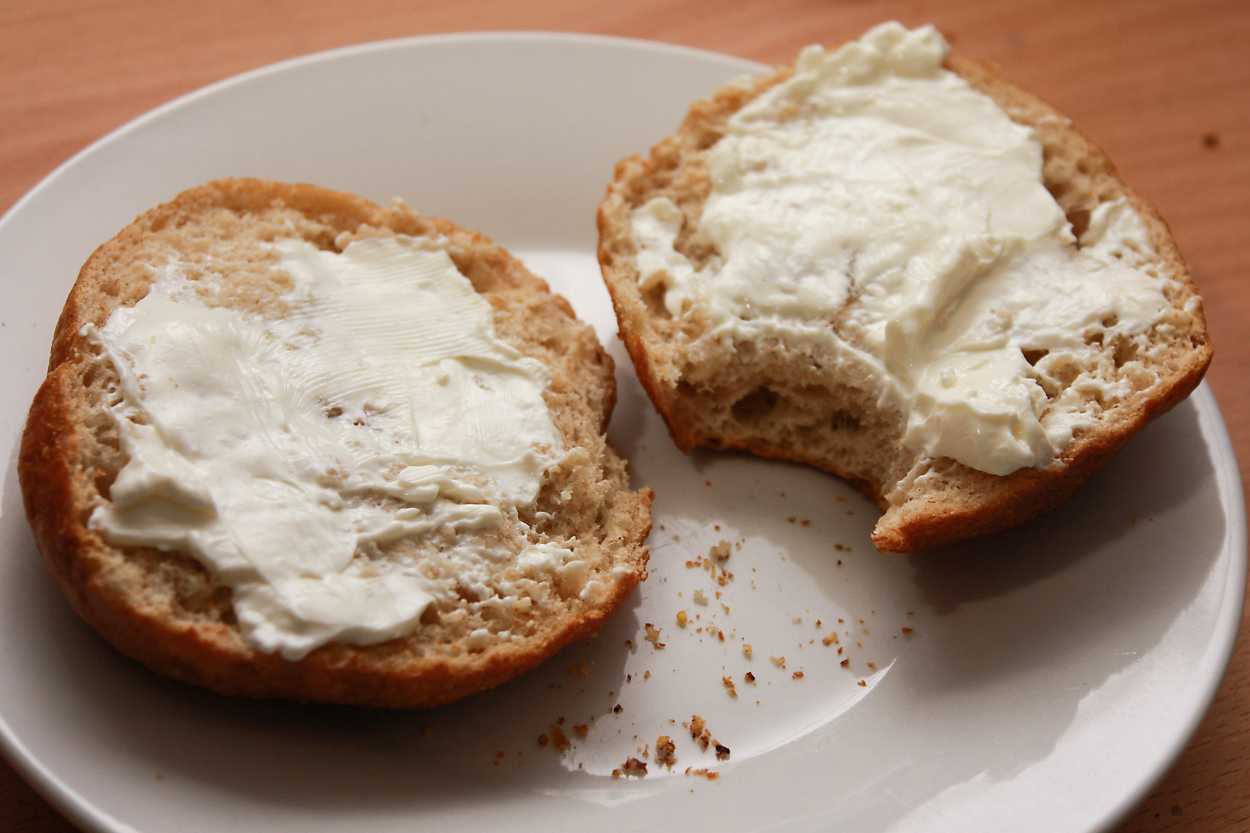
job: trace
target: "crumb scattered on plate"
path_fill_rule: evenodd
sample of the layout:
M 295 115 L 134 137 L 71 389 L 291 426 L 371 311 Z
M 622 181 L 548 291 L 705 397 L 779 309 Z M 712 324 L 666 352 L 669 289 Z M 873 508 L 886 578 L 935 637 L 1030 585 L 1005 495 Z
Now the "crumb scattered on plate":
M 612 778 L 619 778 L 623 775 L 627 777 L 645 777 L 647 773 L 647 764 L 633 756 L 627 758 L 621 767 L 612 771 Z
M 656 763 L 671 769 L 677 761 L 676 752 L 676 745 L 668 735 L 660 735 L 655 742 L 655 759 Z

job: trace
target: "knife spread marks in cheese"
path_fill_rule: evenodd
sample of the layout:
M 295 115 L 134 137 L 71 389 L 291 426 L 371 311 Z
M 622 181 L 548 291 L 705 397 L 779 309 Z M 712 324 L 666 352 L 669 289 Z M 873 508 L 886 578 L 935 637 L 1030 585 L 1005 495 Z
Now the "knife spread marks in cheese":
M 461 593 L 484 601 L 496 595 L 489 581 L 510 563 L 520 573 L 566 567 L 573 552 L 555 543 L 533 543 L 516 510 L 534 503 L 546 472 L 566 451 L 542 396 L 549 380 L 545 367 L 495 337 L 491 308 L 433 239 L 389 237 L 355 240 L 341 253 L 321 250 L 299 239 L 276 242 L 277 265 L 293 282 L 281 299 L 288 312 L 276 318 L 203 303 L 171 263 L 138 304 L 114 311 L 103 328 L 86 327 L 83 334 L 100 345 L 120 376 L 120 402 L 112 408 L 127 462 L 89 523 L 114 543 L 186 551 L 232 589 L 238 624 L 251 645 L 295 660 L 329 641 L 368 645 L 412 632 L 436 596 Z

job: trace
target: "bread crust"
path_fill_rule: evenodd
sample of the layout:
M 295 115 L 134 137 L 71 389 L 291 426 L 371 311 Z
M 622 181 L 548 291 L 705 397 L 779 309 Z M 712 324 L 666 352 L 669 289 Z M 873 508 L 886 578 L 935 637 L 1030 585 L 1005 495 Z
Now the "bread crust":
M 295 662 L 251 648 L 230 621 L 206 622 L 172 616 L 169 610 L 149 606 L 115 575 L 114 565 L 133 554 L 135 548 L 114 548 L 87 525 L 96 484 L 83 482 L 79 468 L 85 440 L 79 369 L 87 348 L 80 332 L 85 323 L 103 324 L 114 307 L 136 303 L 148 288 L 111 286 L 113 273 L 137 241 L 163 225 L 214 207 L 244 213 L 279 204 L 347 231 L 363 226 L 409 234 L 444 234 L 460 252 L 472 252 L 475 288 L 485 279 L 503 283 L 502 298 L 490 297 L 496 308 L 525 300 L 577 358 L 586 395 L 598 409 L 595 424 L 602 433 L 616 398 L 612 362 L 590 329 L 575 319 L 571 306 L 511 255 L 481 235 L 445 220 L 422 218 L 402 208 L 385 209 L 359 197 L 310 186 L 232 178 L 191 189 L 142 215 L 89 257 L 63 309 L 54 335 L 49 374 L 35 396 L 22 438 L 18 466 L 25 508 L 37 542 L 51 573 L 78 614 L 123 653 L 158 672 L 229 695 L 394 707 L 432 707 L 499 684 L 537 665 L 569 643 L 590 636 L 646 576 L 651 492 L 629 492 L 622 462 L 603 444 L 610 478 L 604 542 L 621 568 L 605 594 L 557 621 L 543 622 L 533 639 L 497 643 L 479 653 L 431 655 L 418 649 L 420 633 L 374 646 L 326 645 Z M 161 554 L 162 568 L 189 573 L 202 570 L 185 555 Z M 534 344 L 500 333 L 521 351 L 534 355 Z
M 629 229 L 629 212 L 645 200 L 653 188 L 679 177 L 682 167 L 719 139 L 718 125 L 761 93 L 790 77 L 793 68 L 785 67 L 747 83 L 737 82 L 717 91 L 710 99 L 695 102 L 677 132 L 655 146 L 647 156 L 631 156 L 618 163 L 597 213 L 599 263 L 618 319 L 620 334 L 642 383 L 678 447 L 687 454 L 697 447 L 737 450 L 763 457 L 809 464 L 845 479 L 885 512 L 872 534 L 873 543 L 882 551 L 913 552 L 933 549 L 1014 526 L 1065 501 L 1144 425 L 1188 396 L 1201 380 L 1213 357 L 1198 290 L 1167 226 L 1157 211 L 1124 182 L 1105 153 L 1048 104 L 1004 79 L 994 67 L 952 55 L 945 66 L 992 99 L 1015 121 L 1034 129 L 1044 149 L 1046 183 L 1078 229 L 1101 200 L 1125 197 L 1141 216 L 1163 268 L 1181 283 L 1180 295 L 1169 299 L 1176 308 L 1192 298 L 1197 300 L 1191 349 L 1143 396 L 1137 396 L 1074 441 L 1054 464 L 1040 469 L 1023 469 L 1003 478 L 953 464 L 976 498 L 937 505 L 890 504 L 881 484 L 861 477 L 830 459 L 762 441 L 758 436 L 709 432 L 680 394 L 680 381 L 655 347 L 666 340 L 647 312 L 631 256 L 636 252 Z

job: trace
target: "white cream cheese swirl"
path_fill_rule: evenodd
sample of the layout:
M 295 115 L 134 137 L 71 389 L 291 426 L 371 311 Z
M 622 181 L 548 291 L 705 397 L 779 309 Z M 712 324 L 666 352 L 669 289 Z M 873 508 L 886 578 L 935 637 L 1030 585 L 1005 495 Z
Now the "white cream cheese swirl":
M 1042 147 L 1031 129 L 1014 122 L 995 102 L 943 67 L 948 45 L 932 26 L 913 30 L 888 22 L 832 53 L 812 46 L 800 53 L 793 75 L 755 98 L 729 119 L 725 134 L 706 154 L 712 187 L 697 228 L 720 254 L 699 269 L 673 247 L 684 222 L 679 208 L 663 196 L 634 209 L 632 223 L 642 287 L 663 283 L 668 314 L 679 318 L 697 308 L 712 324 L 711 338 L 732 342 L 779 335 L 787 344 L 815 341 L 853 358 L 878 378 L 881 395 L 899 404 L 908 416 L 905 445 L 929 457 L 945 456 L 994 475 L 1050 463 L 1086 417 L 1049 405 L 1039 374 L 1023 354 L 1051 352 L 1084 360 L 1095 350 L 1084 339 L 1094 331 L 1112 336 L 1145 332 L 1168 308 L 1161 279 L 1134 266 L 1152 253 L 1145 229 L 1131 206 L 1123 200 L 1100 205 L 1079 245 L 1059 205 L 1042 183 Z
M 464 588 L 481 599 L 493 594 L 488 580 L 502 562 L 556 566 L 571 554 L 565 547 L 528 543 L 515 510 L 535 501 L 545 472 L 565 451 L 545 403 L 546 369 L 495 337 L 491 308 L 432 239 L 391 237 L 357 240 L 338 254 L 296 239 L 277 242 L 278 265 L 294 285 L 281 299 L 289 310 L 278 318 L 204 304 L 180 277 L 175 262 L 137 305 L 116 310 L 102 328 L 85 328 L 87 337 L 102 346 L 120 376 L 120 401 L 112 408 L 127 462 L 89 522 L 115 543 L 187 551 L 232 589 L 237 620 L 249 643 L 294 660 L 330 640 L 367 645 L 411 632 L 437 594 Z M 446 568 L 432 571 L 415 552 L 382 554 L 381 549 L 402 539 L 419 543 L 441 535 L 434 557 Z

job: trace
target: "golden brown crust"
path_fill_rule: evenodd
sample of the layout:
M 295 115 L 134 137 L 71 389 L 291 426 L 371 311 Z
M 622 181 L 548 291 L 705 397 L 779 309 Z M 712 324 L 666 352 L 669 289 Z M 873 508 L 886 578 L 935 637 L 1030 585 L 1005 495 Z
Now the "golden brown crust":
M 633 156 L 619 162 L 598 211 L 599 261 L 619 321 L 620 333 L 645 389 L 663 418 L 676 445 L 687 453 L 697 447 L 736 449 L 764 457 L 807 463 L 845 478 L 886 512 L 873 533 L 873 542 L 881 550 L 907 552 L 931 549 L 1015 525 L 1064 501 L 1148 421 L 1185 398 L 1200 381 L 1212 357 L 1198 291 L 1166 225 L 1156 210 L 1125 184 L 1106 155 L 1046 103 L 1002 78 L 993 68 L 953 56 L 947 66 L 1000 105 L 1015 120 L 1034 129 L 1043 145 L 1045 182 L 1080 233 L 1095 206 L 1106 199 L 1127 198 L 1143 219 L 1163 269 L 1179 282 L 1168 298 L 1177 309 L 1193 299 L 1198 304 L 1190 349 L 1167 367 L 1148 397 L 1138 397 L 1074 441 L 1054 466 L 1023 470 L 1006 477 L 996 477 L 952 464 L 965 495 L 964 499 L 888 504 L 883 484 L 860 476 L 828 457 L 768 441 L 757 434 L 712 430 L 700 417 L 697 391 L 683 395 L 681 373 L 675 359 L 677 330 L 650 313 L 638 285 L 627 213 L 660 190 L 672 198 L 673 183 L 685 178 L 680 205 L 690 226 L 699 213 L 708 188 L 698 180 L 702 151 L 714 144 L 727 117 L 758 95 L 791 75 L 787 67 L 746 84 L 731 85 L 694 104 L 678 131 L 655 146 L 648 156 Z
M 603 596 L 558 621 L 545 622 L 531 640 L 496 643 L 483 652 L 451 654 L 407 649 L 412 637 L 368 647 L 328 645 L 295 662 L 249 648 L 230 619 L 181 616 L 173 603 L 143 601 L 118 574 L 118 565 L 144 553 L 113 548 L 86 524 L 97 484 L 82 482 L 80 464 L 85 436 L 81 368 L 87 347 L 79 333 L 84 323 L 102 324 L 116 306 L 134 303 L 146 293 L 148 286 L 119 286 L 115 275 L 136 242 L 164 226 L 220 206 L 243 213 L 279 204 L 347 231 L 366 226 L 408 234 L 441 233 L 451 241 L 451 254 L 480 292 L 489 285 L 495 309 L 519 306 L 561 342 L 549 348 L 503 330 L 500 335 L 524 351 L 580 374 L 547 392 L 553 407 L 579 395 L 598 408 L 593 424 L 605 428 L 615 396 L 612 363 L 589 328 L 576 321 L 570 305 L 508 253 L 482 236 L 447 221 L 421 218 L 401 208 L 385 209 L 360 198 L 312 186 L 226 179 L 193 189 L 146 213 L 95 252 L 85 264 L 61 314 L 52 348 L 52 369 L 33 401 L 19 453 L 19 474 L 28 518 L 51 572 L 78 614 L 125 654 L 159 672 L 227 694 L 254 697 L 275 697 L 391 707 L 426 707 L 445 703 L 499 684 L 536 665 L 572 641 L 591 635 L 646 575 L 651 492 L 629 492 L 621 462 L 603 445 L 610 498 L 604 508 L 603 547 L 612 548 L 619 570 Z M 203 582 L 203 569 L 183 555 L 149 553 L 164 568 Z
M 1109 461 L 1126 442 L 1150 420 L 1164 413 L 1187 397 L 1201 380 L 1210 360 L 1209 349 L 1206 360 L 1194 363 L 1183 375 L 1171 379 L 1163 395 L 1145 401 L 1132 415 L 1117 422 L 1114 430 L 1090 433 L 1065 453 L 1062 465 L 1021 471 L 1006 478 L 1008 487 L 993 489 L 990 497 L 975 504 L 939 512 L 918 511 L 891 528 L 874 530 L 873 543 L 881 550 L 895 552 L 916 552 L 939 548 L 965 539 L 1008 529 L 1062 503 Z M 979 478 L 994 477 L 980 472 L 972 472 Z

